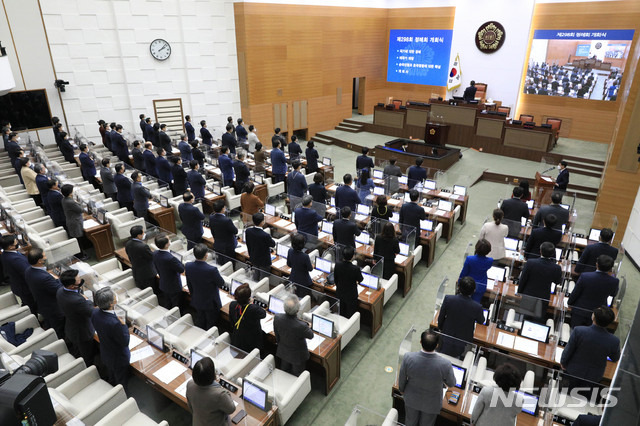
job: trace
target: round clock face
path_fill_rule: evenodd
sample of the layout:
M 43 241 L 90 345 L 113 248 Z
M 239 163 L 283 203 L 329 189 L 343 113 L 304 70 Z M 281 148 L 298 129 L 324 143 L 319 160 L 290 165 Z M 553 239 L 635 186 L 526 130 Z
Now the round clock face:
M 168 42 L 162 39 L 157 39 L 152 41 L 150 45 L 150 52 L 155 59 L 162 61 L 168 59 L 171 53 L 171 48 Z

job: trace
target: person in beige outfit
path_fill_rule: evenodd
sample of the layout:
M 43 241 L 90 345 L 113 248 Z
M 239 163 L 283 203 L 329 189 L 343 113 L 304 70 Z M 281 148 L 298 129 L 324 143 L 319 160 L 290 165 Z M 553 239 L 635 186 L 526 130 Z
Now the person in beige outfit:
M 197 362 L 193 368 L 192 379 L 187 384 L 186 396 L 189 408 L 192 413 L 192 422 L 193 426 L 224 426 L 231 425 L 229 415 L 233 413 L 236 409 L 231 394 L 216 381 L 215 367 L 212 358 L 206 357 Z
M 20 173 L 25 187 L 27 192 L 34 200 L 37 205 L 40 206 L 42 205 L 42 201 L 40 193 L 36 183 L 36 178 L 37 174 L 34 170 L 30 168 L 31 164 L 29 158 L 23 158 L 20 160 L 22 165 Z

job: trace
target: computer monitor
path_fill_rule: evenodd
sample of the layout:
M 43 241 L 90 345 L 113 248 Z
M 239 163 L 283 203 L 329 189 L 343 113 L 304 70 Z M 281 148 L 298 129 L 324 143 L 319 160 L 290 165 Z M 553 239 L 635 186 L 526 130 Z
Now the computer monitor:
M 393 223 L 399 223 L 399 213 L 394 211 L 389 221 Z
M 152 327 L 147 324 L 147 340 L 150 345 L 164 352 L 164 338 L 162 334 L 161 334 Z
M 333 195 L 330 199 L 330 205 L 333 207 L 337 206 L 336 205 L 335 198 Z
M 376 186 L 376 187 L 373 188 L 373 194 L 376 195 L 384 195 L 384 189 L 385 188 Z
M 523 406 L 521 411 L 525 413 L 533 416 L 537 416 L 539 397 L 535 395 L 519 390 L 515 392 L 519 394 L 524 398 Z
M 506 269 L 501 267 L 491 266 L 487 272 L 487 277 L 488 279 L 492 279 L 496 281 L 504 282 L 506 273 Z
M 334 331 L 334 325 L 333 321 L 318 315 L 312 313 L 312 330 L 326 337 L 332 338 Z
M 374 275 L 362 272 L 363 280 L 360 284 L 364 286 L 370 288 L 374 290 L 378 290 L 380 288 L 379 285 L 379 277 L 378 277 Z
M 560 204 L 560 206 L 566 210 L 569 210 L 570 209 L 570 205 L 566 204 Z
M 594 241 L 599 241 L 600 239 L 600 237 L 601 229 L 593 228 L 591 228 L 589 234 L 588 239 Z
M 164 208 L 168 208 L 169 206 L 168 198 L 166 196 L 160 195 L 159 200 L 160 201 L 160 205 Z
M 504 240 L 505 249 L 507 250 L 516 251 L 518 250 L 518 244 L 519 240 L 512 238 L 505 237 Z
M 372 175 L 373 178 L 378 179 L 382 179 L 384 178 L 384 174 L 382 170 L 374 169 Z
M 276 208 L 274 205 L 270 204 L 265 204 L 264 209 L 264 213 L 271 216 L 275 216 L 276 214 Z
M 196 363 L 200 360 L 206 357 L 203 355 L 196 351 L 195 349 L 191 349 L 190 354 L 190 366 L 189 364 L 190 369 L 193 369 Z
M 403 175 L 403 176 L 398 177 L 398 183 L 406 185 L 408 182 L 408 177 Z
M 321 231 L 330 234 L 332 234 L 333 230 L 333 223 L 326 220 L 323 220 L 322 222 Z
M 361 232 L 361 234 L 356 236 L 355 241 L 361 244 L 363 244 L 368 245 L 370 241 L 370 237 L 369 233 L 365 232 Z
M 420 229 L 426 231 L 432 231 L 433 229 L 433 221 L 426 219 L 428 220 L 420 220 Z
M 274 314 L 284 313 L 284 302 L 283 300 L 272 295 L 269 296 L 268 311 Z
M 170 250 L 170 252 L 181 264 L 182 262 L 183 256 L 179 253 L 176 252 L 172 250 Z
M 465 382 L 466 368 L 457 366 L 458 365 L 452 365 L 453 370 L 456 382 L 454 386 L 460 389 L 463 389 Z
M 242 398 L 246 401 L 257 407 L 263 411 L 268 411 L 268 391 L 257 385 L 246 378 L 243 378 L 243 389 Z
M 104 225 L 107 221 L 106 216 L 106 210 L 101 208 L 97 210 L 96 215 L 96 219 L 99 223 Z
M 488 309 L 483 309 L 484 323 L 482 324 L 488 324 L 489 320 L 489 313 L 490 313 Z
M 562 249 L 560 248 L 556 248 L 555 250 L 556 260 L 559 261 L 560 261 L 562 254 Z
M 400 254 L 405 256 L 409 256 L 409 245 L 405 243 L 399 243 L 400 250 Z
M 424 188 L 430 190 L 435 190 L 436 188 L 436 182 L 428 179 L 424 181 Z
M 221 187 L 220 183 L 216 182 L 213 185 L 213 192 L 217 194 L 221 194 Z
M 323 157 L 322 162 L 322 164 L 327 166 L 331 166 L 331 158 L 327 157 Z
M 233 279 L 232 278 L 230 290 L 231 295 L 234 295 L 238 287 L 242 285 L 243 283 L 237 280 Z
M 369 207 L 367 205 L 363 204 L 358 204 L 357 207 L 356 213 L 358 214 L 365 215 L 369 215 L 370 211 Z
M 277 243 L 277 245 L 276 252 L 278 256 L 285 258 L 287 258 L 289 249 L 290 247 L 287 246 L 281 243 Z
M 522 327 L 520 331 L 521 336 L 535 340 L 541 342 L 546 343 L 549 335 L 550 327 L 545 325 L 536 323 L 526 320 L 524 320 Z
M 526 202 L 528 209 L 533 209 L 534 207 L 534 200 L 530 200 L 526 201 Z
M 254 180 L 258 185 L 264 184 L 264 176 L 261 174 L 255 174 L 254 176 Z
M 467 188 L 463 186 L 458 185 L 454 185 L 453 188 L 453 192 L 455 195 L 462 196 L 466 196 Z
M 453 209 L 453 204 L 451 201 L 443 200 L 439 200 L 438 204 L 438 208 L 439 210 L 450 211 Z
M 332 267 L 332 262 L 319 256 L 315 256 L 315 269 L 328 274 L 331 273 Z
M 464 97 L 460 96 L 453 96 L 454 101 L 455 100 L 464 101 Z
M 411 201 L 410 194 L 407 192 L 405 192 L 403 198 L 405 203 L 410 203 Z

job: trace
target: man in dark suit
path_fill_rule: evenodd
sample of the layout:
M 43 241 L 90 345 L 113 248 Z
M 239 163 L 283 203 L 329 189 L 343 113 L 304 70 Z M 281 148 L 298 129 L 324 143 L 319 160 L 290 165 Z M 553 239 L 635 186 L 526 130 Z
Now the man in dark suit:
M 129 157 L 130 153 L 127 144 L 127 142 L 122 135 L 123 129 L 122 125 L 118 124 L 116 127 L 116 135 L 114 139 L 118 141 L 117 144 L 118 148 L 116 154 L 120 160 L 126 163 L 131 162 Z
M 297 160 L 299 161 L 302 154 L 302 150 L 297 140 L 298 139 L 296 135 L 292 135 L 291 137 L 291 141 L 288 145 L 289 160 L 293 163 L 293 162 Z
M 208 330 L 217 324 L 220 312 L 222 306 L 218 288 L 224 286 L 224 281 L 217 268 L 207 263 L 208 249 L 205 244 L 197 244 L 194 248 L 193 253 L 196 260 L 185 265 L 185 272 L 187 283 L 191 297 L 191 305 L 196 311 L 195 325 L 206 330 Z
M 173 164 L 171 169 L 171 173 L 173 178 L 173 185 L 172 189 L 174 197 L 181 195 L 188 190 L 189 186 L 187 177 L 187 173 L 184 169 L 182 165 L 182 158 L 178 156 L 174 156 L 169 159 Z
M 528 219 L 530 215 L 530 213 L 526 203 L 521 199 L 524 194 L 524 190 L 519 186 L 515 186 L 512 192 L 512 197 L 508 199 L 504 199 L 499 207 L 503 211 L 505 224 L 507 224 L 509 228 L 509 236 L 513 238 L 517 238 L 521 229 L 521 218 Z
M 348 207 L 343 207 L 340 211 L 340 219 L 335 219 L 333 226 L 333 236 L 334 244 L 339 244 L 356 248 L 355 237 L 361 234 L 361 231 L 355 222 L 350 220 L 352 213 L 351 209 Z
M 118 318 L 114 310 L 115 306 L 117 302 L 116 295 L 111 288 L 107 286 L 98 290 L 94 296 L 95 303 L 99 309 L 94 309 L 92 313 L 91 322 L 99 337 L 100 359 L 107 369 L 109 382 L 113 386 L 120 384 L 127 393 L 128 387 L 130 356 L 129 344 L 130 336 L 128 328 L 124 322 Z
M 155 138 L 155 132 L 153 128 L 152 122 L 150 117 L 145 118 L 145 127 L 144 138 L 143 142 L 150 141 L 148 142 L 152 142 Z
M 38 311 L 44 318 L 44 328 L 53 328 L 59 338 L 64 338 L 65 317 L 58 305 L 56 299 L 57 290 L 62 287 L 60 281 L 52 276 L 46 269 L 46 257 L 42 249 L 36 248 L 32 248 L 29 252 L 27 257 L 30 267 L 25 270 L 25 279 L 28 285 L 32 295 L 37 305 Z
M 274 134 L 272 137 L 272 147 L 275 148 L 275 142 L 278 141 L 283 150 L 286 145 L 287 147 L 286 139 L 280 134 L 281 130 L 280 128 L 275 128 L 274 130 Z
M 185 192 L 183 195 L 183 202 L 178 207 L 178 211 L 182 226 L 181 230 L 188 241 L 187 249 L 189 250 L 202 241 L 203 230 L 203 226 L 202 222 L 205 218 L 204 214 L 194 204 L 194 195 L 190 192 Z
M 363 169 L 366 168 L 370 170 L 374 167 L 374 163 L 372 158 L 368 157 L 369 148 L 363 146 L 361 152 L 363 153 L 357 157 L 356 162 L 356 169 L 358 173 Z
M 235 259 L 235 249 L 237 245 L 237 240 L 236 236 L 238 231 L 232 220 L 224 214 L 225 210 L 225 205 L 223 200 L 219 200 L 214 203 L 214 213 L 210 215 L 209 223 L 214 241 L 213 249 L 217 252 L 222 254 L 232 259 Z
M 550 297 L 552 283 L 557 284 L 562 284 L 562 270 L 561 266 L 557 264 L 555 254 L 555 246 L 549 242 L 543 242 L 540 248 L 541 257 L 528 260 L 525 264 L 519 278 L 518 293 L 523 296 L 520 306 L 525 312 L 526 310 L 531 318 L 542 319 L 546 312 Z
M 141 146 L 140 141 L 136 140 L 133 143 L 133 148 L 131 153 L 133 158 L 133 164 L 135 168 L 146 173 L 144 154 L 143 153 L 144 149 Z
M 285 181 L 285 176 L 287 172 L 287 167 L 286 158 L 283 151 L 280 148 L 280 141 L 276 139 L 273 143 L 273 149 L 271 150 L 270 157 L 272 168 L 273 177 L 272 178 L 272 183 L 277 183 Z
M 204 144 L 210 146 L 212 145 L 212 141 L 213 137 L 209 131 L 206 127 L 206 121 L 202 120 L 200 123 L 201 126 L 200 133 L 203 145 Z
M 308 187 L 306 179 L 304 175 L 301 171 L 301 162 L 297 160 L 292 163 L 293 171 L 290 172 L 287 177 L 287 182 L 288 192 L 290 197 L 295 197 L 302 198 L 307 191 Z
M 314 333 L 305 322 L 297 318 L 300 307 L 299 298 L 294 295 L 289 295 L 284 302 L 284 307 L 285 313 L 275 315 L 274 322 L 274 332 L 277 344 L 276 355 L 281 361 L 281 369 L 286 372 L 298 376 L 304 371 L 306 363 L 310 356 L 307 346 L 306 339 L 310 339 L 314 337 Z
M 593 272 L 585 272 L 581 274 L 568 300 L 568 305 L 572 307 L 571 316 L 571 328 L 582 325 L 590 325 L 592 311 L 599 306 L 608 305 L 607 300 L 609 296 L 613 297 L 617 294 L 619 286 L 619 279 L 609 274 L 614 264 L 614 259 L 606 255 L 600 255 L 597 261 L 597 271 Z
M 569 341 L 563 351 L 560 362 L 562 367 L 569 375 L 569 387 L 593 387 L 593 382 L 598 383 L 602 378 L 605 371 L 608 356 L 614 363 L 620 359 L 620 340 L 606 329 L 616 318 L 613 312 L 608 306 L 602 306 L 595 309 L 593 315 L 593 324 L 589 326 L 579 326 L 573 329 Z
M 203 199 L 205 195 L 205 189 L 206 181 L 204 177 L 200 174 L 199 169 L 199 165 L 196 160 L 192 160 L 189 164 L 191 170 L 187 174 L 187 180 L 194 196 L 198 200 Z
M 56 227 L 62 226 L 66 226 L 66 219 L 62 205 L 62 201 L 64 198 L 60 190 L 58 181 L 55 179 L 50 179 L 47 184 L 49 190 L 47 196 L 47 200 L 49 207 L 48 213 L 54 223 Z
M 415 162 L 415 166 L 411 166 L 408 171 L 408 182 L 407 184 L 409 189 L 411 189 L 417 184 L 424 181 L 427 177 L 427 170 L 421 167 L 423 163 L 423 158 L 416 158 Z
M 356 205 L 362 202 L 358 194 L 351 186 L 353 179 L 352 174 L 345 174 L 343 177 L 343 185 L 339 186 L 336 190 L 335 195 L 335 201 L 336 207 L 339 211 L 344 207 L 349 207 L 352 211 L 356 211 Z
M 234 185 L 235 193 L 238 194 L 242 193 L 242 189 L 249 180 L 250 176 L 250 172 L 248 167 L 244 162 L 245 156 L 245 152 L 241 150 L 237 153 L 235 161 L 233 159 L 233 166 L 235 177 L 235 183 Z
M 235 129 L 235 133 L 237 141 L 239 146 L 243 147 L 246 150 L 248 150 L 248 143 L 247 141 L 248 133 L 244 126 L 243 125 L 243 119 L 238 117 L 237 122 L 238 123 Z
M 540 207 L 533 220 L 533 226 L 541 226 L 543 218 L 550 214 L 555 214 L 557 221 L 553 229 L 562 230 L 562 225 L 566 225 L 568 223 L 570 211 L 561 206 L 562 198 L 562 193 L 558 192 L 554 192 L 551 197 L 552 204 Z
M 110 198 L 115 201 L 117 198 L 117 188 L 115 184 L 115 178 L 113 173 L 110 167 L 110 158 L 103 158 L 101 162 L 100 175 L 102 181 L 105 198 Z
M 35 179 L 36 185 L 40 194 L 44 208 L 47 213 L 49 212 L 48 199 L 48 193 L 49 189 L 48 186 L 48 182 L 47 171 L 44 165 L 40 164 L 34 164 L 34 170 L 37 174 Z
M 183 161 L 188 162 L 194 159 L 192 153 L 192 151 L 191 146 L 187 140 L 187 135 L 183 134 L 179 143 L 178 144 L 178 148 L 180 152 L 180 155 L 183 160 Z M 195 139 L 195 134 L 194 137 Z
M 185 127 L 187 139 L 189 141 L 194 141 L 195 139 L 195 130 L 191 122 L 191 118 L 189 115 L 185 115 Z
M 461 341 L 472 342 L 476 322 L 482 325 L 485 321 L 482 305 L 471 298 L 475 291 L 476 287 L 476 283 L 472 277 L 467 276 L 460 279 L 458 284 L 459 294 L 445 296 L 438 317 L 438 327 L 442 333 L 456 338 L 461 340 L 444 338 L 440 352 L 455 357 L 459 357 L 463 354 L 466 344 Z
M 94 357 L 96 351 L 94 337 L 95 331 L 91 322 L 91 317 L 94 310 L 93 304 L 82 292 L 84 280 L 81 280 L 76 269 L 70 269 L 63 272 L 60 277 L 60 281 L 63 287 L 59 288 L 56 294 L 56 298 L 58 305 L 66 318 L 65 325 L 65 337 L 72 345 L 72 354 L 75 356 L 82 356 L 87 366 L 93 365 Z
M 156 280 L 157 272 L 153 263 L 153 255 L 151 250 L 145 241 L 145 234 L 142 226 L 137 225 L 130 228 L 130 240 L 125 243 L 125 250 L 130 262 L 132 266 L 132 274 L 137 287 L 144 289 L 150 287 L 157 293 L 157 287 Z
M 18 251 L 19 247 L 19 243 L 15 235 L 10 234 L 2 237 L 1 242 L 3 252 L 1 257 L 2 261 L 3 271 L 9 282 L 13 294 L 21 299 L 22 306 L 28 306 L 32 314 L 37 315 L 38 311 L 36 302 L 32 294 L 25 276 L 25 271 L 31 267 L 26 257 Z
M 73 164 L 77 164 L 75 159 L 73 146 L 72 146 L 67 133 L 65 132 L 60 132 L 61 141 L 60 144 L 60 150 L 64 157 L 66 161 Z
M 263 228 L 264 224 L 264 213 L 256 213 L 252 216 L 253 226 L 247 228 L 245 232 L 246 244 L 250 260 L 252 265 L 266 272 L 271 272 L 271 254 L 270 249 L 277 245 L 269 233 L 265 232 Z
M 157 178 L 156 158 L 152 151 L 153 146 L 151 142 L 145 142 L 145 149 L 143 153 L 144 164 L 144 168 L 146 173 Z
M 140 172 L 134 171 L 131 176 L 133 182 L 131 191 L 133 199 L 133 206 L 135 215 L 146 220 L 148 219 L 148 215 L 149 199 L 153 199 L 149 189 L 148 189 L 142 185 L 141 181 L 142 177 Z
M 153 254 L 153 263 L 159 275 L 159 288 L 163 294 L 164 306 L 169 309 L 180 305 L 180 297 L 182 293 L 182 285 L 180 276 L 184 271 L 184 266 L 177 258 L 173 256 L 169 250 L 170 241 L 168 237 L 162 234 L 155 237 L 155 243 L 158 248 Z
M 527 240 L 525 247 L 525 251 L 524 255 L 527 259 L 539 257 L 540 247 L 543 242 L 550 242 L 556 246 L 559 244 L 562 238 L 562 232 L 553 228 L 558 220 L 555 215 L 551 213 L 546 216 L 543 220 L 544 227 L 534 228 L 531 232 L 531 234 Z
M 568 163 L 563 160 L 558 165 L 559 173 L 555 183 L 554 190 L 559 191 L 563 193 L 566 192 L 569 181 L 569 172 L 567 169 Z
M 95 161 L 90 157 L 88 147 L 85 143 L 80 145 L 80 153 L 79 158 L 81 170 L 81 173 L 84 179 L 85 180 L 95 186 L 96 182 L 95 176 L 96 174 Z
M 470 86 L 466 88 L 463 94 L 463 99 L 468 102 L 475 99 L 475 96 L 477 89 L 475 86 L 475 81 L 471 79 Z
M 156 166 L 157 176 L 160 181 L 159 183 L 161 187 L 165 187 L 172 182 L 171 170 L 171 166 L 165 156 L 166 152 L 164 148 L 161 147 L 157 149 Z
M 398 377 L 398 383 L 399 389 L 404 395 L 405 412 L 406 416 L 405 425 L 434 425 L 442 407 L 443 393 L 443 386 L 451 387 L 455 385 L 456 381 L 450 361 L 440 356 L 435 352 L 440 340 L 440 336 L 432 330 L 426 330 L 421 335 L 421 343 L 422 351 L 404 354 Z
M 115 167 L 116 174 L 114 178 L 114 182 L 117 190 L 117 200 L 121 207 L 126 207 L 129 211 L 133 211 L 133 206 L 132 183 L 124 174 L 125 169 L 123 164 L 119 162 Z
M 417 204 L 419 193 L 417 190 L 413 189 L 409 191 L 409 195 L 411 202 L 402 204 L 399 215 L 399 223 L 413 227 L 418 231 L 420 228 L 420 220 L 426 220 L 426 214 L 423 207 Z M 402 231 L 404 236 L 410 232 L 410 228 L 404 227 Z M 418 239 L 416 239 L 416 244 L 419 244 Z
M 353 264 L 352 261 L 355 251 L 354 247 L 347 246 L 342 251 L 342 255 L 336 263 L 334 272 L 336 291 L 336 296 L 340 302 L 340 315 L 346 318 L 351 318 L 354 313 L 358 311 L 358 284 L 364 280 L 359 266 Z
M 601 231 L 598 243 L 589 245 L 584 249 L 575 268 L 575 273 L 590 272 L 595 271 L 596 261 L 602 254 L 609 256 L 615 260 L 618 255 L 618 249 L 610 245 L 610 243 L 613 237 L 613 231 L 609 228 L 603 228 Z
M 159 143 L 160 147 L 164 148 L 166 152 L 172 152 L 171 138 L 169 136 L 166 132 L 166 128 L 167 128 L 166 124 L 161 124 L 160 126 L 159 139 Z
M 220 154 L 218 158 L 218 164 L 222 174 L 223 186 L 229 187 L 233 187 L 234 177 L 233 161 L 231 159 L 229 155 L 229 148 L 224 145 L 221 149 Z
M 226 132 L 222 135 L 221 142 L 222 146 L 224 146 L 228 148 L 231 155 L 235 157 L 236 151 L 236 146 L 237 142 L 235 137 L 233 136 L 232 132 L 234 129 L 233 125 L 230 123 L 226 125 Z
M 318 222 L 322 221 L 323 217 L 318 214 L 315 210 L 311 208 L 313 203 L 313 197 L 309 194 L 302 196 L 302 206 L 294 210 L 295 217 L 294 219 L 297 231 L 318 237 Z
M 140 114 L 139 116 L 140 120 L 139 125 L 140 128 L 144 139 L 146 140 L 145 137 L 145 129 L 146 127 L 145 114 Z

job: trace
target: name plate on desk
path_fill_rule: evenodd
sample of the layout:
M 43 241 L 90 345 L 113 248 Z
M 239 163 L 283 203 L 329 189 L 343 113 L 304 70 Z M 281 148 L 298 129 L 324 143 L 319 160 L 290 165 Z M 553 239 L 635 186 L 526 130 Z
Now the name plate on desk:
M 173 352 L 172 350 L 172 357 L 182 363 L 186 365 L 188 365 L 190 361 L 187 357 L 174 350 Z
M 235 393 L 238 389 L 237 387 L 223 379 L 219 379 L 219 382 L 222 387 L 228 390 L 233 393 Z
M 133 328 L 133 333 L 144 340 L 148 339 L 147 338 L 147 335 L 136 327 Z
M 499 323 L 495 326 L 499 329 L 509 332 L 513 333 L 515 332 L 515 328 L 513 327 L 506 326 L 506 324 L 500 323 Z
M 563 417 L 558 415 L 554 415 L 553 418 L 553 422 L 556 423 L 563 425 L 571 425 L 572 423 L 573 422 Z

